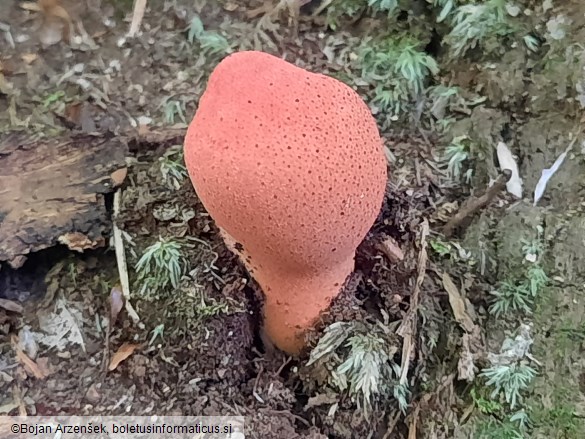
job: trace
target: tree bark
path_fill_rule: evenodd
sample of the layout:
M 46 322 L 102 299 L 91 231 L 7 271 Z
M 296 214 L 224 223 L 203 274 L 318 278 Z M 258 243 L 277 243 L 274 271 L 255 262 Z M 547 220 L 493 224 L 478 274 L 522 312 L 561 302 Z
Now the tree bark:
M 67 245 L 70 249 L 79 251 L 104 245 L 111 228 L 111 218 L 106 206 L 106 195 L 114 192 L 123 181 L 127 172 L 125 159 L 129 152 L 126 143 L 110 135 L 78 135 L 47 139 L 32 138 L 24 133 L 0 134 L 0 263 L 7 262 L 14 268 L 21 267 L 29 253 L 41 250 L 59 244 Z

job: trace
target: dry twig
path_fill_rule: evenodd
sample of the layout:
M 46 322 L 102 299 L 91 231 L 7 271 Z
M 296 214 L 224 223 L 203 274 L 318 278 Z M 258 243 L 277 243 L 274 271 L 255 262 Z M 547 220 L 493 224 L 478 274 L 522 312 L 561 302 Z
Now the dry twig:
M 133 10 L 132 18 L 129 30 L 127 36 L 129 38 L 133 38 L 137 34 L 139 30 L 144 16 L 147 3 L 147 0 L 135 0 Z
M 429 232 L 429 225 L 427 219 L 424 219 L 421 226 L 420 237 L 420 250 L 418 260 L 418 273 L 413 293 L 411 297 L 410 308 L 398 329 L 396 333 L 404 338 L 403 342 L 400 385 L 405 385 L 407 381 L 407 375 L 410 365 L 411 355 L 413 351 L 417 330 L 417 321 L 416 317 L 419 304 L 420 290 L 426 274 L 427 262 L 427 239 Z
M 417 425 L 420 413 L 420 404 L 417 404 L 410 420 L 409 425 L 409 430 L 408 439 L 416 439 L 417 437 Z
M 496 196 L 498 194 L 506 188 L 506 184 L 511 176 L 511 171 L 507 170 L 503 170 L 492 186 L 487 189 L 484 194 L 478 197 L 473 197 L 467 200 L 449 222 L 443 227 L 443 233 L 447 238 L 452 236 L 453 232 L 462 222 L 466 218 L 472 215 L 477 211 L 491 202 Z
M 139 322 L 140 318 L 132 306 L 130 299 L 130 289 L 128 271 L 125 253 L 124 241 L 121 230 L 117 226 L 116 222 L 119 212 L 121 200 L 120 199 L 121 195 L 119 190 L 114 193 L 114 212 L 112 224 L 113 226 L 113 231 L 115 251 L 122 290 L 124 297 L 125 307 L 129 315 L 135 323 Z

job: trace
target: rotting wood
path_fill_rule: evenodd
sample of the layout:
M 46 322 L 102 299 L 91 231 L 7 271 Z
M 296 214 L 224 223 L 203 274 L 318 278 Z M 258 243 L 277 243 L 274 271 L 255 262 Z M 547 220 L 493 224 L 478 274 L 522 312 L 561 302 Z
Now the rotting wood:
M 34 138 L 22 133 L 0 134 L 0 263 L 7 262 L 14 268 L 20 268 L 29 254 L 61 243 L 73 250 L 79 251 L 104 245 L 111 228 L 111 219 L 106 207 L 105 195 L 114 192 L 123 180 L 121 174 L 125 176 L 127 149 L 126 143 L 110 135 L 78 135 L 47 139 Z
M 443 234 L 448 238 L 452 236 L 456 228 L 467 218 L 483 207 L 487 205 L 501 192 L 505 189 L 507 183 L 511 176 L 511 171 L 505 169 L 498 177 L 492 186 L 487 189 L 484 194 L 479 197 L 474 197 L 467 200 L 459 210 L 443 228 Z

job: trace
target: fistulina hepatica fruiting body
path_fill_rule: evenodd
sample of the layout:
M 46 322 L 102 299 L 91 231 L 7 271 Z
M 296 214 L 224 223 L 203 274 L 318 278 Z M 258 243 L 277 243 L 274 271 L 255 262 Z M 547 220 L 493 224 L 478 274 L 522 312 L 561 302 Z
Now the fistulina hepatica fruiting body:
M 340 292 L 345 281 L 353 270 L 356 249 L 373 224 L 381 208 L 388 176 L 387 165 L 377 125 L 367 106 L 354 90 L 336 79 L 307 71 L 277 57 L 261 52 L 247 51 L 232 54 L 219 63 L 211 75 L 185 139 L 185 161 L 197 195 L 219 228 L 226 243 L 241 259 L 264 293 L 264 329 L 275 345 L 288 353 L 298 354 L 304 345 L 304 335 Z

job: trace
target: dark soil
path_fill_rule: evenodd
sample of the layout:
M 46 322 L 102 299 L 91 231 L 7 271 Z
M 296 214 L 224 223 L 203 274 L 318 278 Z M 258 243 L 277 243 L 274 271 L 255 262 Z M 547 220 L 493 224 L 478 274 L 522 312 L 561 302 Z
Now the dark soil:
M 115 262 L 112 251 L 96 252 L 81 259 L 70 257 L 69 262 L 75 264 L 77 273 L 74 284 L 65 267 L 52 275 L 63 295 L 69 303 L 82 303 L 86 352 L 77 347 L 61 352 L 43 352 L 50 375 L 45 381 L 32 380 L 20 367 L 7 391 L 18 387 L 30 414 L 46 415 L 63 414 L 116 414 L 245 415 L 251 429 L 257 438 L 338 437 L 338 431 L 362 431 L 364 435 L 374 427 L 384 432 L 384 421 L 370 425 L 352 416 L 355 409 L 350 403 L 339 409 L 347 425 L 328 426 L 323 412 L 317 408 L 303 409 L 310 397 L 296 371 L 306 359 L 305 355 L 293 361 L 264 343 L 261 334 L 261 294 L 235 256 L 226 249 L 188 182 L 172 196 L 143 179 L 146 171 L 157 158 L 156 151 L 136 155 L 140 164 L 133 167 L 127 181 L 143 185 L 151 184 L 152 199 L 138 209 L 129 189 L 125 188 L 125 209 L 119 225 L 134 236 L 143 236 L 145 240 L 162 233 L 170 224 L 155 220 L 151 210 L 159 204 L 173 200 L 194 207 L 196 217 L 189 224 L 188 235 L 207 241 L 219 256 L 216 264 L 226 285 L 218 289 L 210 282 L 205 288 L 208 296 L 232 299 L 245 311 L 204 319 L 202 327 L 190 326 L 172 313 L 162 316 L 160 310 L 176 304 L 174 298 L 138 303 L 137 310 L 147 330 L 133 327 L 127 315 L 120 318 L 109 339 L 109 348 L 105 343 L 103 330 L 98 332 L 92 323 L 108 315 L 109 291 L 100 286 L 99 279 L 115 279 Z M 323 326 L 338 321 L 367 320 L 381 306 L 392 312 L 392 320 L 400 319 L 409 306 L 410 280 L 416 273 L 415 262 L 409 258 L 387 270 L 388 263 L 375 244 L 384 236 L 392 236 L 407 255 L 414 255 L 415 231 L 420 218 L 410 217 L 409 212 L 420 212 L 426 208 L 424 200 L 394 191 L 389 187 L 382 211 L 371 233 L 358 250 L 356 270 L 323 320 Z M 125 341 L 142 343 L 143 347 L 113 372 L 106 373 L 107 358 Z M 15 298 L 13 291 L 24 291 L 27 287 L 26 281 L 36 279 L 41 286 L 45 278 L 26 268 L 16 273 L 2 271 L 4 282 L 11 282 L 10 298 Z M 17 333 L 23 324 L 35 325 L 38 302 L 29 299 L 23 319 L 9 319 L 3 326 L 3 334 Z M 165 324 L 164 342 L 149 346 L 149 331 L 161 322 Z M 48 269 L 54 261 L 46 262 L 39 255 L 37 270 Z M 398 229 L 390 218 L 400 218 L 406 227 Z
M 121 214 L 116 223 L 127 235 L 126 248 L 134 307 L 141 320 L 137 323 L 123 310 L 109 333 L 107 324 L 113 302 L 111 296 L 120 281 L 113 246 L 79 255 L 60 246 L 32 254 L 21 269 L 0 268 L 0 297 L 21 305 L 24 310 L 0 308 L 0 414 L 207 415 L 244 415 L 251 438 L 283 438 L 405 438 L 427 426 L 435 438 L 474 437 L 457 422 L 477 413 L 468 397 L 469 386 L 456 380 L 463 331 L 456 322 L 440 277 L 447 271 L 471 302 L 476 324 L 487 320 L 487 297 L 495 284 L 524 262 L 519 237 L 533 238 L 535 223 L 549 226 L 549 251 L 559 274 L 572 281 L 572 289 L 550 289 L 557 302 L 550 313 L 537 309 L 536 322 L 551 327 L 539 349 L 544 353 L 565 343 L 547 366 L 550 377 L 558 367 L 577 376 L 582 368 L 579 352 L 565 335 L 567 327 L 580 337 L 583 333 L 581 308 L 573 305 L 582 301 L 582 206 L 567 216 L 550 210 L 583 203 L 582 160 L 572 159 L 549 188 L 541 208 L 501 197 L 484 211 L 474 216 L 468 229 L 459 231 L 464 249 L 485 259 L 485 273 L 458 258 L 454 245 L 449 256 L 419 246 L 421 225 L 426 218 L 432 227 L 429 241 L 440 240 L 440 229 L 467 195 L 437 167 L 439 140 L 414 123 L 382 133 L 393 164 L 381 214 L 356 253 L 356 270 L 308 340 L 307 352 L 293 360 L 272 347 L 262 334 L 262 294 L 233 253 L 227 250 L 187 179 L 178 190 L 167 188 L 161 178 L 159 159 L 182 139 L 209 73 L 223 55 L 206 53 L 187 43 L 189 20 L 196 10 L 207 28 L 229 33 L 236 49 L 259 49 L 285 56 L 302 67 L 340 77 L 354 74 L 344 63 L 354 55 L 346 46 L 377 25 L 375 20 L 350 23 L 336 34 L 310 20 L 301 21 L 298 40 L 286 15 L 260 29 L 258 17 L 250 18 L 245 14 L 266 2 L 150 2 L 139 37 L 124 40 L 132 1 L 61 1 L 73 20 L 84 24 L 78 40 L 46 46 L 41 45 L 43 15 L 22 9 L 20 0 L 3 0 L 1 21 L 9 24 L 14 47 L 0 39 L 0 109 L 0 131 L 23 130 L 46 136 L 67 136 L 91 128 L 99 133 L 113 133 L 129 145 L 129 172 L 121 191 Z M 454 136 L 465 134 L 483 146 L 515 139 L 528 189 L 532 189 L 544 166 L 550 166 L 565 147 L 576 123 L 560 111 L 574 110 L 575 102 L 553 109 L 554 118 L 544 113 L 551 96 L 559 89 L 543 73 L 527 72 L 523 57 L 519 65 L 503 61 L 494 68 L 463 61 L 441 79 L 467 89 L 487 90 L 487 104 L 461 109 L 451 131 Z M 401 414 L 394 399 L 380 400 L 367 420 L 345 394 L 332 396 L 323 376 L 313 376 L 304 366 L 324 327 L 337 321 L 400 324 L 409 310 L 419 268 L 417 259 L 424 249 L 431 255 L 420 295 L 419 326 L 409 370 L 412 397 L 407 418 Z M 160 237 L 198 240 L 184 252 L 191 271 L 177 288 L 148 300 L 140 295 L 134 266 L 145 249 Z M 44 324 L 61 303 L 75 322 L 66 339 L 40 348 L 34 357 L 43 379 L 17 361 L 14 346 L 32 332 L 45 337 Z M 492 152 L 477 167 L 478 190 L 484 191 L 494 160 Z M 405 255 L 400 262 L 391 262 L 379 245 L 390 236 Z M 124 342 L 136 345 L 135 352 L 109 372 L 109 362 Z M 550 396 L 541 437 L 551 437 L 552 413 L 562 413 Z M 210 304 L 222 304 L 222 311 L 200 316 L 201 296 Z M 431 52 L 440 52 L 429 26 L 424 26 Z M 514 107 L 524 105 L 530 81 L 530 109 L 538 118 Z M 472 338 L 472 353 L 483 359 L 483 344 Z M 500 335 L 507 326 L 497 321 L 489 335 Z M 561 319 L 573 307 L 571 325 Z M 563 399 L 563 403 L 574 404 L 582 395 Z M 552 392 L 545 376 L 538 386 Z M 107 211 L 112 212 L 112 199 L 106 199 Z

